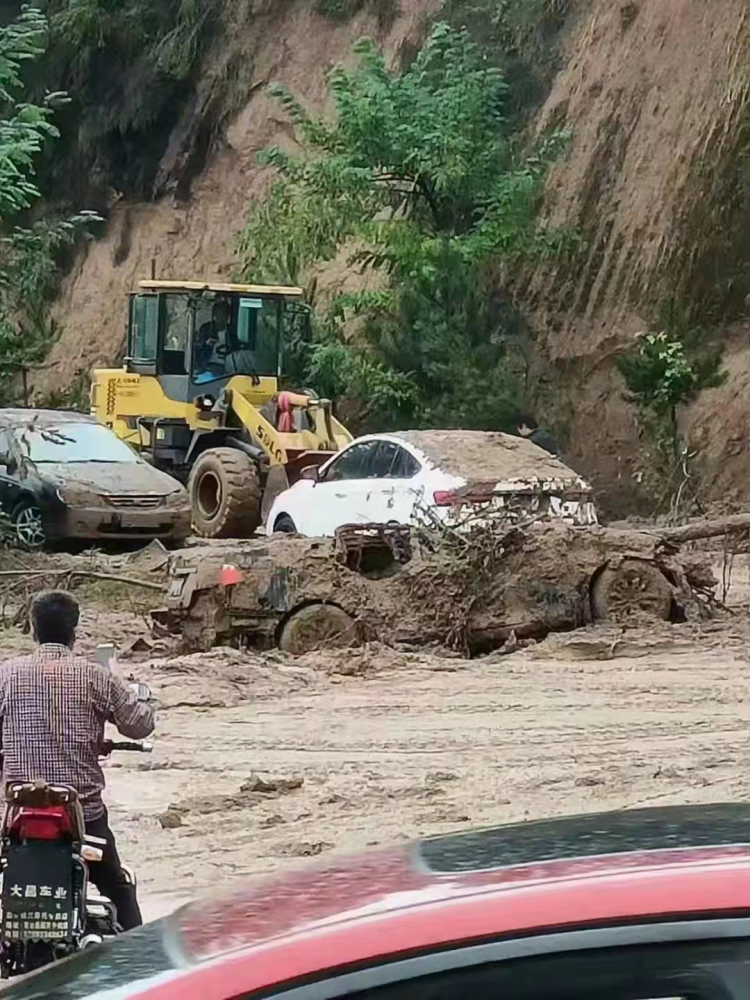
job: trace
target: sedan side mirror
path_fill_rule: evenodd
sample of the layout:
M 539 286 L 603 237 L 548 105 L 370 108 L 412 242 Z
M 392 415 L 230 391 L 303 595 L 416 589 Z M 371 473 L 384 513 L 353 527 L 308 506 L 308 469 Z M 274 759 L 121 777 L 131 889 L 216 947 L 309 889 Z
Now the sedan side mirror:
M 309 466 L 302 469 L 300 476 L 301 479 L 317 482 L 319 479 L 319 470 L 317 466 Z

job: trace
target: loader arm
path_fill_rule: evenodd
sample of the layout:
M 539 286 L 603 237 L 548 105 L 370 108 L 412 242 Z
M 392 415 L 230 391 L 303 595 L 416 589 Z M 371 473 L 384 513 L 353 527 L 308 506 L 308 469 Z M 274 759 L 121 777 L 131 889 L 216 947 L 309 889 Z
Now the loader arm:
M 270 465 L 288 465 L 295 462 L 303 454 L 314 453 L 320 458 L 333 454 L 351 442 L 352 436 L 330 413 L 330 404 L 312 399 L 306 395 L 290 393 L 285 393 L 294 408 L 307 412 L 310 426 L 303 429 L 286 432 L 280 431 L 264 415 L 240 385 L 230 382 L 226 391 L 227 406 L 252 438 L 260 445 L 268 457 Z
M 239 391 L 230 387 L 227 391 L 227 400 L 230 408 L 246 431 L 259 445 L 267 455 L 271 466 L 278 465 L 285 465 L 288 460 L 287 451 L 282 440 L 282 436 L 269 420 Z

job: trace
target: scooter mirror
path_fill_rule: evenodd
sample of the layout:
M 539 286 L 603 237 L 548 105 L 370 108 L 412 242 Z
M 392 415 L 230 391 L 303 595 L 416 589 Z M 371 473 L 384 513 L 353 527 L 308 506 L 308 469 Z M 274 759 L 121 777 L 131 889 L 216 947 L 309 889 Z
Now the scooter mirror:
M 98 664 L 106 669 L 111 669 L 113 663 L 116 657 L 116 646 L 112 643 L 104 643 L 97 646 L 94 651 L 93 658 Z
M 150 687 L 146 684 L 141 682 L 135 682 L 131 684 L 131 688 L 135 691 L 137 700 L 141 702 L 147 702 L 151 700 L 152 695 Z

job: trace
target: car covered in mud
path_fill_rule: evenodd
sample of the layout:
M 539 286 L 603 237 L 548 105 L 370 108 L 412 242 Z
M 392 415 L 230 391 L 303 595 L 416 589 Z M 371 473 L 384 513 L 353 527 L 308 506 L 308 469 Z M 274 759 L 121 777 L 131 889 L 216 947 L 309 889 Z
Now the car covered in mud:
M 72 539 L 126 541 L 156 539 L 182 541 L 190 534 L 190 505 L 185 488 L 170 476 L 152 467 L 111 431 L 86 414 L 54 410 L 0 409 L 0 508 L 18 544 L 27 549 L 39 548 L 48 542 Z
M 513 640 L 539 639 L 554 631 L 569 630 L 601 620 L 631 620 L 639 615 L 662 620 L 683 620 L 702 614 L 702 601 L 715 584 L 709 568 L 699 556 L 680 556 L 678 547 L 656 533 L 600 527 L 581 528 L 550 519 L 521 525 L 498 523 L 473 530 L 468 536 L 446 530 L 424 532 L 395 524 L 351 525 L 338 530 L 334 539 L 276 535 L 265 540 L 202 544 L 176 552 L 171 561 L 167 607 L 154 614 L 161 625 L 181 631 L 187 644 L 195 649 L 236 642 L 300 653 L 326 645 L 346 645 L 373 640 L 399 646 L 439 644 L 470 653 L 487 651 Z
M 277 497 L 267 517 L 267 531 L 332 536 L 340 526 L 351 523 L 395 522 L 403 524 L 442 521 L 461 527 L 501 512 L 508 518 L 525 518 L 531 515 L 556 517 L 582 526 L 598 522 L 590 485 L 563 463 L 527 439 L 496 432 L 452 430 L 427 430 L 360 437 L 318 469 L 314 465 L 304 470 L 301 479 Z

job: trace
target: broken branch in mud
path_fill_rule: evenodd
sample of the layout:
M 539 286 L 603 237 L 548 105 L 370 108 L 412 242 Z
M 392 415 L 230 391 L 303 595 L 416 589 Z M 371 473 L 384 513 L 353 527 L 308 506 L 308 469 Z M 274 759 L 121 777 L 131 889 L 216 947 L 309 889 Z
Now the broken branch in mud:
M 27 630 L 30 607 L 34 595 L 44 588 L 55 589 L 70 588 L 74 579 L 87 579 L 110 582 L 134 588 L 142 588 L 152 591 L 165 592 L 165 584 L 128 576 L 72 566 L 52 566 L 48 568 L 40 569 L 28 567 L 0 571 L 0 626 L 21 626 Z M 6 609 L 11 613 L 6 618 Z
M 654 530 L 654 532 L 667 541 L 677 544 L 693 541 L 719 537 L 726 535 L 750 530 L 750 514 L 738 514 L 708 521 L 695 521 L 681 526 Z
M 109 581 L 161 591 L 165 591 L 165 585 L 136 578 L 85 570 L 64 568 L 33 572 L 26 570 L 20 570 L 0 571 L 0 577 L 23 577 L 27 579 L 35 579 L 52 577 L 72 579 L 76 577 L 82 577 Z

